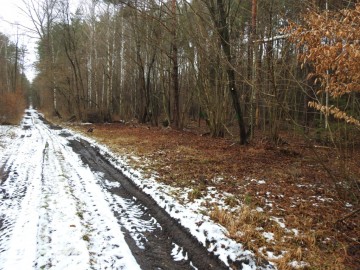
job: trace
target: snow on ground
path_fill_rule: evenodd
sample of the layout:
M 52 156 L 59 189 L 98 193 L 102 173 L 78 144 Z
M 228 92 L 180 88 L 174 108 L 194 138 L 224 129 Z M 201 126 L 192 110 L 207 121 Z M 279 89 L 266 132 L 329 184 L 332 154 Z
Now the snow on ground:
M 210 220 L 204 213 L 207 209 L 203 206 L 205 201 L 215 202 L 224 208 L 228 207 L 224 200 L 232 194 L 219 194 L 214 187 L 208 187 L 207 197 L 182 204 L 190 190 L 182 190 L 161 184 L 156 181 L 155 177 L 145 178 L 140 171 L 132 169 L 125 158 L 116 155 L 107 148 L 90 139 L 67 130 L 51 130 L 39 118 L 37 112 L 28 109 L 20 128 L 12 127 L 0 127 L 0 168 L 9 173 L 0 188 L 0 269 L 132 269 L 140 269 L 126 243 L 114 213 L 124 213 L 120 223 L 130 234 L 140 249 L 146 241 L 145 232 L 151 232 L 160 226 L 154 219 L 137 224 L 143 211 L 132 202 L 106 191 L 112 187 L 117 187 L 115 183 L 104 180 L 101 174 L 92 172 L 71 149 L 67 144 L 70 139 L 84 139 L 99 149 L 103 155 L 109 157 L 109 161 L 148 194 L 175 219 L 177 220 L 209 250 L 213 252 L 228 266 L 234 261 L 242 261 L 242 269 L 275 269 L 274 265 L 260 268 L 256 266 L 254 253 L 228 238 L 226 229 Z M 176 260 L 188 260 L 187 253 L 179 246 L 173 243 L 172 257 Z M 264 231 L 264 237 L 271 241 L 272 235 Z M 57 136 L 64 133 L 73 135 L 65 137 Z
M 185 189 L 181 191 L 177 188 L 171 187 L 160 183 L 156 181 L 156 172 L 153 177 L 147 178 L 142 175 L 141 171 L 132 168 L 124 157 L 119 156 L 113 153 L 110 149 L 103 145 L 99 144 L 94 140 L 85 136 L 77 134 L 73 134 L 75 139 L 82 139 L 87 141 L 99 149 L 102 154 L 109 157 L 109 161 L 135 183 L 146 193 L 150 195 L 158 204 L 167 211 L 170 216 L 177 220 L 210 251 L 219 257 L 228 266 L 235 261 L 243 261 L 242 265 L 243 269 L 276 269 L 275 264 L 270 264 L 265 268 L 256 266 L 254 253 L 248 250 L 244 249 L 243 245 L 227 237 L 228 231 L 222 226 L 215 223 L 206 215 L 202 214 L 206 209 L 203 205 L 206 200 L 215 200 L 226 209 L 227 206 L 224 201 L 225 196 L 217 193 L 214 187 L 208 187 L 208 196 L 191 202 L 187 202 L 185 206 L 178 201 L 190 191 Z M 180 257 L 186 257 L 186 254 L 181 254 L 181 247 L 175 246 L 172 254 L 176 260 Z M 176 199 L 170 194 L 178 194 Z M 130 158 L 137 159 L 136 155 Z M 68 129 L 66 132 L 72 133 Z
M 0 124 L 0 161 L 1 163 L 5 162 L 2 160 L 6 159 L 6 149 L 8 145 L 10 145 L 12 140 L 17 137 L 20 132 L 20 128 L 16 126 L 1 126 Z
M 126 199 L 114 194 L 105 193 L 107 200 L 110 204 L 112 211 L 116 213 L 119 213 L 120 223 L 129 233 L 135 242 L 137 246 L 141 249 L 145 249 L 145 244 L 147 241 L 145 233 L 149 233 L 153 232 L 157 228 L 161 228 L 160 224 L 152 217 L 150 220 L 144 220 L 139 217 L 143 216 L 145 211 L 144 206 L 136 204 L 136 200 Z M 118 187 L 115 183 L 105 180 L 105 185 L 98 183 L 102 185 L 107 188 Z
M 124 239 L 121 230 L 106 198 L 107 194 L 98 183 L 98 176 L 92 173 L 89 168 L 84 166 L 80 159 L 67 144 L 67 140 L 58 136 L 41 121 L 35 111 L 28 110 L 20 128 L 11 128 L 1 127 L 0 134 L 15 134 L 0 136 L 1 153 L 0 158 L 0 166 L 8 175 L 2 176 L 2 182 L 0 194 L 0 269 L 130 269 L 140 269 Z

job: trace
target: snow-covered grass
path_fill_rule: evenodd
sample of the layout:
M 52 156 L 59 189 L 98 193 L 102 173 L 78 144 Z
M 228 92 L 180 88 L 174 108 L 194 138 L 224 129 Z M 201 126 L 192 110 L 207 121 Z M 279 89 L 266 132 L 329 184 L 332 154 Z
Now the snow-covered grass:
M 8 126 L 0 125 L 0 160 L 4 157 L 6 150 L 7 146 L 9 146 L 10 145 L 12 140 L 17 137 L 20 132 L 20 128 L 17 126 Z
M 132 168 L 127 159 L 115 154 L 107 147 L 86 136 L 78 134 L 73 134 L 75 139 L 81 139 L 87 141 L 99 149 L 102 155 L 112 157 L 108 160 L 120 170 L 141 189 L 152 197 L 161 207 L 167 211 L 170 216 L 177 220 L 195 236 L 201 244 L 220 258 L 226 265 L 230 266 L 233 261 L 242 261 L 242 265 L 243 269 L 275 269 L 274 263 L 263 267 L 257 266 L 255 256 L 253 252 L 244 248 L 242 244 L 235 241 L 228 237 L 229 232 L 222 226 L 214 222 L 209 216 L 207 204 L 215 203 L 226 209 L 230 208 L 225 201 L 232 194 L 221 194 L 213 187 L 207 187 L 207 196 L 191 200 L 188 199 L 188 194 L 193 190 L 172 187 L 159 183 L 156 179 L 156 171 L 151 177 L 145 177 L 141 170 Z M 140 159 L 132 155 L 131 159 Z M 72 133 L 68 129 L 66 132 Z
M 346 247 L 353 244 L 351 239 L 357 239 L 356 231 L 358 226 L 354 215 L 343 224 L 339 224 L 339 230 L 333 230 L 334 219 L 357 209 L 357 203 L 350 199 L 339 200 L 334 185 L 322 168 L 315 168 L 319 161 L 313 159 L 314 153 L 302 144 L 303 139 L 286 137 L 290 145 L 282 146 L 275 146 L 269 141 L 254 141 L 246 147 L 236 146 L 229 138 L 222 139 L 198 136 L 196 127 L 192 132 L 142 125 L 115 124 L 93 124 L 94 132 L 86 133 L 87 128 L 74 124 L 71 128 L 106 145 L 132 169 L 140 172 L 143 179 L 153 179 L 160 183 L 172 186 L 171 192 L 166 193 L 182 204 L 207 217 L 227 228 L 226 235 L 261 257 L 274 260 L 279 269 L 292 269 L 291 265 L 295 262 L 306 262 L 312 267 L 331 267 L 340 263 L 344 257 L 352 260 L 355 256 L 348 256 Z M 334 152 L 329 148 L 319 150 L 320 160 L 327 160 Z M 331 171 L 340 169 L 341 164 L 329 164 Z M 298 156 L 288 155 L 287 149 L 299 152 Z M 272 240 L 266 238 L 270 233 L 274 235 Z M 344 240 L 342 233 L 352 237 Z

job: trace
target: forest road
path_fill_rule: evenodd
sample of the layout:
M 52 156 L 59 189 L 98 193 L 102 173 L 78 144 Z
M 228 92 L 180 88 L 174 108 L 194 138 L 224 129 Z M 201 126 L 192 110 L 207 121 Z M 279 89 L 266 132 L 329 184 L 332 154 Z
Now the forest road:
M 229 269 L 220 260 L 211 254 L 185 229 L 174 220 L 147 195 L 117 169 L 110 164 L 110 157 L 101 155 L 97 149 L 85 141 L 79 140 L 61 128 L 48 123 L 36 110 L 28 109 L 21 125 L 21 129 L 4 150 L 0 159 L 0 269 L 132 269 Z

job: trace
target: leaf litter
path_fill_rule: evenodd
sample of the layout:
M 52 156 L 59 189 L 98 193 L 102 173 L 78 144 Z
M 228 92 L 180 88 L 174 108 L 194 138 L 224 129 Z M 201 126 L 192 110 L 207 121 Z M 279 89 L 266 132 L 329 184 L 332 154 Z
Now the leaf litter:
M 122 161 L 131 172 L 127 175 L 132 179 L 140 179 L 138 184 L 146 189 L 155 185 L 160 194 L 166 194 L 195 213 L 201 214 L 204 220 L 210 219 L 224 226 L 224 234 L 255 254 L 271 261 L 280 269 L 294 269 L 312 267 L 327 267 L 331 269 L 357 269 L 359 256 L 347 253 L 359 245 L 359 226 L 356 215 L 337 225 L 336 220 L 356 209 L 358 201 L 340 199 L 335 185 L 314 158 L 310 149 L 300 141 L 290 141 L 289 145 L 282 147 L 274 146 L 264 140 L 246 147 L 238 146 L 228 139 L 201 137 L 198 132 L 179 131 L 166 128 L 156 128 L 140 125 L 112 124 L 93 124 L 95 130 L 93 134 L 87 134 L 81 126 L 69 126 L 71 130 L 76 130 L 91 139 L 94 143 L 107 145 L 106 150 L 113 153 L 116 158 L 121 157 Z M 322 160 L 328 160 L 333 154 L 330 148 L 318 148 Z M 353 158 L 348 157 L 348 165 L 355 175 L 360 175 L 359 167 Z M 338 173 L 341 163 L 332 162 L 331 169 L 334 173 Z M 196 224 L 202 224 L 202 221 L 195 220 Z M 165 208 L 171 209 L 168 204 L 164 204 Z M 270 242 L 268 235 L 274 235 Z M 147 183 L 150 178 L 153 182 Z

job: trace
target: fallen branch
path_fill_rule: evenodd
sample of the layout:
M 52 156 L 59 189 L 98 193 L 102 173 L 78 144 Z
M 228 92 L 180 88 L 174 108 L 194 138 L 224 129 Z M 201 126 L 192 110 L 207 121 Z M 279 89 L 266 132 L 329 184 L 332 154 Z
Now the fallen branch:
M 359 212 L 360 212 L 360 208 L 359 208 L 355 210 L 350 213 L 342 218 L 336 221 L 335 223 L 342 222 L 346 219 L 354 215 Z
M 231 137 L 235 137 L 234 136 L 230 131 L 224 123 L 223 125 L 226 130 L 230 135 Z

